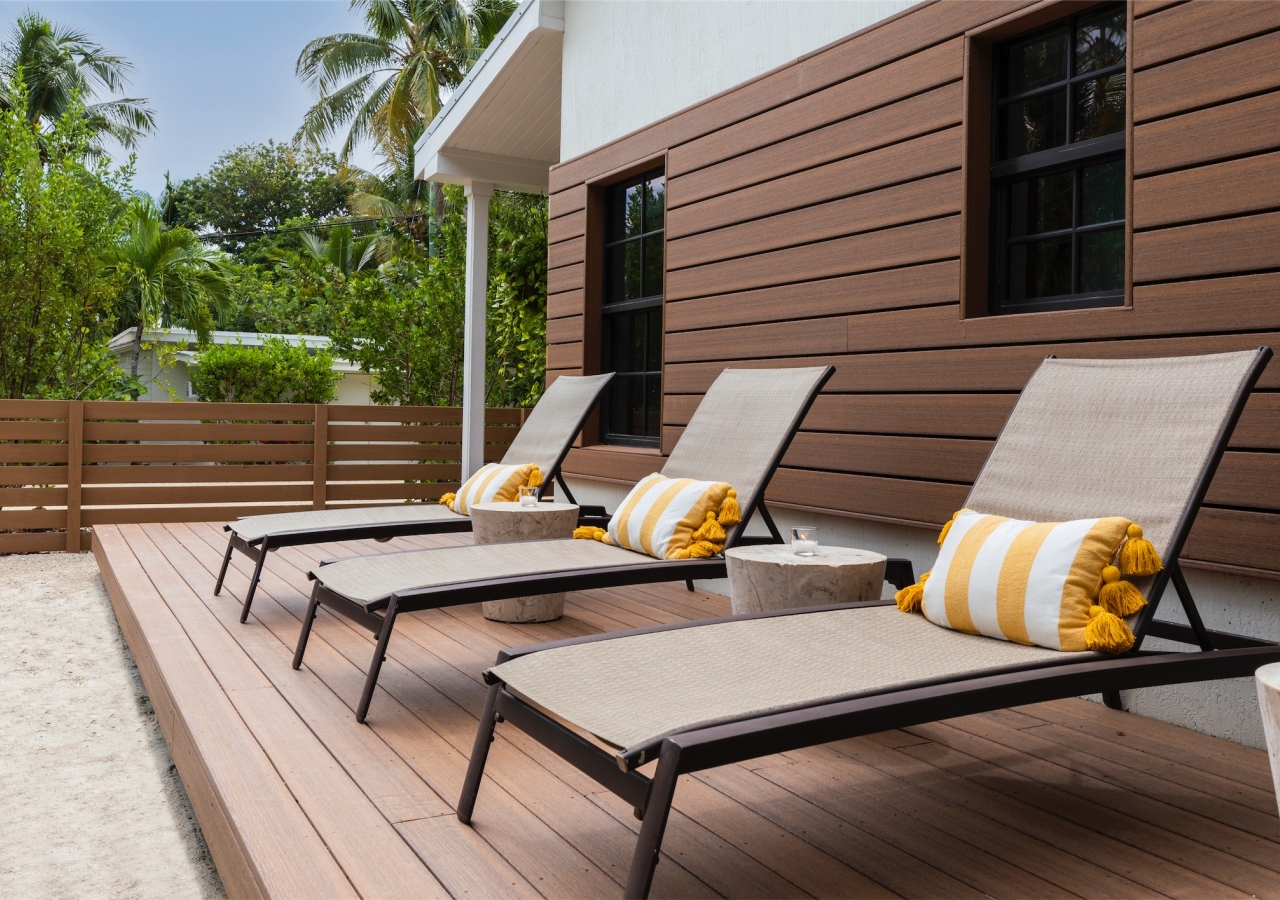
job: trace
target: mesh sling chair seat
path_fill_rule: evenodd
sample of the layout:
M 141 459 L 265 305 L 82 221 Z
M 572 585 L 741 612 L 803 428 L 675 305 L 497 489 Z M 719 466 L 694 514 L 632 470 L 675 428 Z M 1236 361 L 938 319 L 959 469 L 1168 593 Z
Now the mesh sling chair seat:
M 1115 706 L 1123 689 L 1245 676 L 1280 657 L 1277 643 L 1205 629 L 1176 560 L 1250 391 L 1272 353 L 1263 347 L 1257 351 L 1154 360 L 1046 360 L 1029 381 L 964 505 L 979 512 L 1045 522 L 1117 514 L 1139 522 L 1167 565 L 1158 575 L 1135 582 L 1149 602 L 1131 621 L 1137 643 L 1127 654 L 1066 653 L 947 630 L 885 602 L 773 612 L 596 635 L 502 652 L 485 677 L 490 686 L 457 811 L 461 821 L 470 822 L 496 722 L 507 722 L 523 730 L 634 806 L 643 820 L 626 885 L 627 897 L 647 896 L 679 775 L 821 743 L 952 717 L 1089 693 L 1101 693 Z M 1170 581 L 1188 618 L 1187 626 L 1154 619 L 1157 604 Z M 1148 635 L 1195 646 L 1194 651 L 1148 651 L 1140 646 Z M 636 770 L 655 759 L 659 761 L 651 779 Z M 588 736 L 617 749 L 611 754 Z
M 435 502 L 386 506 L 304 511 L 245 517 L 223 526 L 230 536 L 213 593 L 220 592 L 234 551 L 240 551 L 256 561 L 243 602 L 240 622 L 247 620 L 267 553 L 278 548 L 329 541 L 372 539 L 384 541 L 396 536 L 464 532 L 472 530 L 471 519 Z M 558 469 L 612 374 L 601 375 L 560 377 L 546 390 L 502 458 L 504 464 L 536 463 L 545 477 L 539 497 L 555 479 L 572 503 L 572 497 Z M 583 509 L 587 516 L 596 510 Z
M 380 635 L 357 709 L 358 722 L 365 719 L 396 617 L 405 612 L 534 594 L 726 576 L 724 558 L 661 560 L 630 550 L 586 540 L 555 540 L 413 551 L 334 561 L 308 573 L 316 581 L 294 658 L 295 669 L 301 664 L 312 622 L 321 604 Z M 761 502 L 765 488 L 818 391 L 832 373 L 830 366 L 798 369 L 725 370 L 708 391 L 661 471 L 666 477 L 724 481 L 736 487 L 743 523 L 728 530 L 726 547 L 741 541 L 745 524 L 757 510 L 769 526 L 775 540 L 781 540 Z

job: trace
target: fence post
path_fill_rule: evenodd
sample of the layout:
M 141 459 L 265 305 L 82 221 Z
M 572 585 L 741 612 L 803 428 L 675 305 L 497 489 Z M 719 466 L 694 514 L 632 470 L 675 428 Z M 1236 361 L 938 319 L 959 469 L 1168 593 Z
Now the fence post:
M 83 400 L 78 400 L 69 400 L 67 443 L 67 494 L 66 551 L 78 553 L 81 549 L 81 487 L 83 451 Z
M 313 509 L 322 510 L 326 508 L 327 498 L 327 467 L 328 413 L 327 405 L 317 404 L 314 408 L 313 463 Z

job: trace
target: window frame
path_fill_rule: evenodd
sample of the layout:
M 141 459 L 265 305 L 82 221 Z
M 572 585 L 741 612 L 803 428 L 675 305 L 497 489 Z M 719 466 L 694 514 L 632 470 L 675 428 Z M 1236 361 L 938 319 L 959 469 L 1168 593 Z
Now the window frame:
M 1131 48 L 1126 53 L 1126 104 L 1124 129 L 1116 135 L 1093 140 L 1113 140 L 1106 151 L 1124 159 L 1124 269 L 1122 297 L 1110 294 L 1111 305 L 1061 305 L 998 311 L 992 297 L 992 248 L 994 238 L 992 172 L 996 143 L 996 53 L 1001 44 L 1034 36 L 1038 32 L 1060 26 L 1063 20 L 1092 13 L 1116 0 L 1053 0 L 1001 17 L 967 31 L 964 36 L 963 109 L 963 141 L 959 318 L 963 321 L 989 322 L 981 328 L 997 328 L 1001 334 L 1025 316 L 1052 313 L 1098 315 L 1133 309 L 1133 54 Z M 1040 152 L 1058 157 L 1055 162 L 1065 168 L 1079 161 L 1083 153 L 1070 144 Z M 1126 33 L 1131 45 L 1134 23 L 1133 3 L 1126 2 Z M 1010 170 L 1026 171 L 1038 159 L 1022 164 L 1010 159 Z M 1080 80 L 1097 76 L 1094 72 Z
M 665 321 L 666 229 L 666 157 L 640 166 L 633 166 L 625 173 L 597 186 L 600 212 L 599 239 L 599 291 L 595 314 L 598 325 L 598 341 L 599 371 L 626 375 L 657 376 L 658 388 L 655 409 L 651 412 L 656 419 L 656 434 L 642 435 L 609 431 L 611 397 L 608 388 L 601 398 L 597 439 L 603 445 L 660 450 L 662 434 L 662 374 L 664 359 Z M 659 324 L 656 370 L 622 371 L 614 368 L 609 356 L 609 319 L 654 309 L 658 310 Z M 662 246 L 662 289 L 659 293 L 610 303 L 610 249 L 630 243 L 640 243 L 641 282 L 643 291 L 645 265 L 644 248 L 646 240 L 661 236 Z M 659 177 L 663 178 L 663 210 L 661 227 L 645 230 L 643 220 L 640 234 L 610 240 L 608 231 L 612 212 L 612 198 L 618 190 L 647 183 Z M 649 360 L 651 334 L 646 327 L 642 359 Z M 644 417 L 650 416 L 646 401 Z

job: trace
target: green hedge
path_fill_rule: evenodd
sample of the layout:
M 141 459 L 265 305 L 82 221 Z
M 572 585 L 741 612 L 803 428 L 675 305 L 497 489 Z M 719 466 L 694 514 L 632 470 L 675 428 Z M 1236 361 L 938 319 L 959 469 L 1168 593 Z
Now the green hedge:
M 270 338 L 260 347 L 231 344 L 214 345 L 198 354 L 198 366 L 191 372 L 191 384 L 200 401 L 211 402 L 285 402 L 321 404 L 333 401 L 341 374 L 332 372 L 333 355 L 325 349 L 311 352 L 304 346 L 295 346 L 280 338 Z

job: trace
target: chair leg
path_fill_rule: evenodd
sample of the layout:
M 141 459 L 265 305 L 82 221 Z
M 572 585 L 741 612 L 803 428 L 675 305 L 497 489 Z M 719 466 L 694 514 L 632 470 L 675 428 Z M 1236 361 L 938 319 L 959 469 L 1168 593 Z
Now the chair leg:
M 258 550 L 258 555 L 253 573 L 245 598 L 239 620 L 241 624 L 246 623 L 268 551 L 268 539 L 264 538 L 262 543 Z
M 319 597 L 320 584 L 317 582 L 313 589 L 307 612 L 301 624 L 301 628 L 292 663 L 292 668 L 296 670 L 301 666 L 312 627 L 317 614 L 320 602 Z
M 381 666 L 384 661 L 396 616 L 396 600 L 393 596 L 386 611 L 384 622 L 367 676 L 362 694 L 356 713 L 356 719 L 360 724 L 364 724 L 377 682 Z
M 1123 707 L 1121 695 L 1119 691 L 1104 691 L 1102 695 L 1104 703 L 1107 707 L 1116 710 L 1123 711 Z
M 475 740 L 457 809 L 457 817 L 463 824 L 470 824 L 490 746 L 493 740 L 496 723 L 495 707 L 498 694 L 501 689 L 501 684 L 494 684 L 489 689 L 481 715 Z
M 235 536 L 233 532 L 228 541 L 227 546 L 213 592 L 215 596 L 220 594 L 229 565 L 234 548 L 233 540 Z
M 680 756 L 680 749 L 669 741 L 664 741 L 660 750 L 658 766 L 652 780 L 636 847 L 624 891 L 624 897 L 630 900 L 641 900 L 649 895 L 655 868 L 659 860 L 661 844 L 673 799 L 677 781 Z
M 695 588 L 694 583 L 692 579 L 689 579 L 685 581 L 688 592 L 695 592 Z

